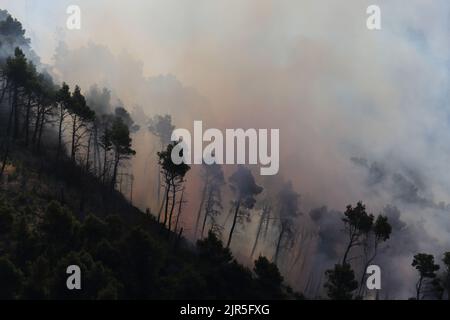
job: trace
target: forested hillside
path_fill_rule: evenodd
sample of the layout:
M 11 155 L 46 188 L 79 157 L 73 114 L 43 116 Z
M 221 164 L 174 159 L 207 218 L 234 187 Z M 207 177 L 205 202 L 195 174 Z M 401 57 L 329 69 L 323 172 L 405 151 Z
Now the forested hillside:
M 450 253 L 440 249 L 439 256 L 418 251 L 418 242 L 434 241 L 417 225 L 406 225 L 396 207 L 387 205 L 379 214 L 372 214 L 362 201 L 344 208 L 342 212 L 325 206 L 312 208 L 306 215 L 294 183 L 283 177 L 271 180 L 256 177 L 251 168 L 241 165 L 226 170 L 219 164 L 197 166 L 173 163 L 170 153 L 179 142 L 171 142 L 171 132 L 175 129 L 170 112 L 149 116 L 139 107 L 133 109 L 123 104 L 118 96 L 113 104 L 111 91 L 97 87 L 83 88 L 59 76 L 72 72 L 70 67 L 59 73 L 39 60 L 21 23 L 4 10 L 0 10 L 0 299 L 304 299 L 380 299 L 380 289 L 367 288 L 367 268 L 372 265 L 409 270 L 416 279 L 408 284 L 408 294 L 414 299 L 450 299 Z M 353 163 L 368 172 L 368 184 L 375 185 L 391 177 L 389 184 L 397 198 L 421 208 L 444 211 L 449 209 L 421 196 L 407 175 L 387 171 L 381 166 L 361 158 L 352 158 Z M 130 168 L 139 153 L 136 140 L 146 134 L 157 142 L 139 172 L 147 184 L 154 186 L 155 194 L 140 190 L 151 202 L 147 209 L 134 206 L 135 178 Z M 79 265 L 82 275 L 82 290 L 67 290 L 67 269 L 69 265 Z M 70 50 L 61 45 L 57 49 L 56 64 L 62 65 Z M 387 272 L 382 275 L 393 282 L 386 285 L 391 290 L 404 279 L 393 279 L 394 274 Z M 190 212 L 184 208 L 187 202 L 191 204 Z M 191 196 L 198 191 L 199 199 Z
M 0 192 L 0 299 L 236 299 L 240 298 L 279 299 L 297 297 L 283 283 L 283 279 L 275 265 L 262 257 L 256 260 L 252 271 L 236 262 L 231 253 L 212 232 L 203 240 L 192 246 L 183 238 L 182 231 L 175 233 L 167 229 L 148 212 L 144 213 L 134 207 L 117 189 L 120 165 L 135 154 L 130 133 L 134 128 L 130 116 L 124 109 L 116 109 L 114 113 L 100 114 L 89 107 L 79 87 L 71 88 L 65 84 L 57 85 L 48 73 L 38 70 L 30 46 L 20 23 L 1 10 L 0 23 L 1 72 L 0 113 L 1 131 Z M 68 265 L 79 265 L 82 272 L 82 290 L 68 290 L 66 286 Z

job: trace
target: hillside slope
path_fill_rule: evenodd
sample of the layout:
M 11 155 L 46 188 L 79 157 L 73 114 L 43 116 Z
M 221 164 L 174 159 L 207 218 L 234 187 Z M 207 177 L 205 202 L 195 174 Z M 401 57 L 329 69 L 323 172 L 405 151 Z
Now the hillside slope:
M 130 204 L 119 192 L 107 190 L 92 177 L 66 160 L 56 166 L 47 155 L 36 155 L 26 149 L 16 146 L 1 182 L 0 193 L 0 291 L 0 298 L 47 299 L 236 299 L 275 299 L 293 297 L 291 291 L 282 285 L 282 279 L 276 267 L 264 258 L 258 260 L 253 272 L 236 262 L 231 254 L 213 234 L 193 247 L 181 237 L 169 232 L 154 220 L 153 216 L 141 212 Z M 66 267 L 74 264 L 80 266 L 82 273 L 82 290 L 68 290 L 66 286 Z

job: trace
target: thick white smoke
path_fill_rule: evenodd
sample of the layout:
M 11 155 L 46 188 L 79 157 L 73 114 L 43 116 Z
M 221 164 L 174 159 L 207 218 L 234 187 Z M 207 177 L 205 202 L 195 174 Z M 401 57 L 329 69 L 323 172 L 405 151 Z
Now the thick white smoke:
M 408 231 L 393 237 L 389 246 L 398 247 L 385 262 L 390 274 L 402 280 L 393 284 L 388 296 L 405 298 L 411 295 L 415 275 L 410 265 L 414 251 L 426 250 L 439 255 L 450 246 L 450 221 L 446 203 L 450 202 L 450 177 L 447 173 L 450 156 L 449 95 L 449 24 L 450 2 L 443 0 L 377 1 L 382 11 L 382 31 L 369 31 L 366 27 L 366 8 L 372 1 L 351 0 L 301 1 L 289 0 L 165 1 L 76 1 L 82 10 L 83 23 L 81 31 L 64 31 L 66 1 L 0 1 L 0 5 L 24 22 L 36 51 L 61 79 L 73 84 L 78 83 L 86 90 L 93 84 L 107 87 L 131 110 L 138 105 L 149 116 L 170 112 L 177 126 L 190 128 L 193 120 L 202 120 L 207 127 L 228 128 L 281 128 L 280 175 L 292 180 L 295 188 L 301 195 L 301 211 L 306 212 L 325 205 L 332 210 L 343 210 L 347 204 L 362 200 L 373 213 L 383 212 L 386 205 L 397 206 Z M 152 206 L 154 193 L 151 175 L 155 170 L 146 168 L 149 156 L 155 162 L 156 140 L 142 130 L 135 139 L 138 156 L 133 162 L 137 188 L 136 199 L 141 207 Z M 321 250 L 313 257 L 305 256 L 305 266 L 300 273 L 290 277 L 303 290 L 307 284 L 304 279 L 319 260 L 328 263 Z M 189 173 L 191 199 L 186 210 L 195 213 L 200 184 L 196 168 Z M 306 213 L 299 222 L 312 230 L 318 226 Z M 255 224 L 237 235 L 247 240 L 254 238 Z M 403 251 L 404 236 L 415 242 Z M 252 248 L 235 248 L 242 257 Z M 320 243 L 316 250 L 335 244 Z

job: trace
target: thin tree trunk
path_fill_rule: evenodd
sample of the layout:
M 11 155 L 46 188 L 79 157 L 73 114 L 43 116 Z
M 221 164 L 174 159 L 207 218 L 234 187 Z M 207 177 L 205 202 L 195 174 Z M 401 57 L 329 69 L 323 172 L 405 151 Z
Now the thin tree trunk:
M 171 184 L 169 180 L 166 180 L 166 192 L 165 203 L 164 220 L 163 224 L 165 227 L 167 223 L 168 213 L 168 209 L 169 197 L 170 187 L 171 189 Z
M 89 172 L 89 164 L 91 148 L 92 132 L 92 130 L 90 134 L 89 134 L 87 150 L 86 163 L 85 168 L 86 166 L 86 171 Z
M 41 118 L 41 122 L 39 126 L 39 132 L 37 144 L 37 151 L 40 152 L 41 146 L 42 136 L 44 128 L 45 120 L 45 114 L 43 114 L 43 116 Z M 45 113 L 45 110 L 44 111 Z
M 10 150 L 10 137 L 12 124 L 13 118 L 13 106 L 11 103 L 10 115 L 9 113 L 8 122 L 6 136 L 6 148 L 4 154 L 3 153 L 2 165 L 0 169 L 0 177 L 2 177 L 4 173 L 6 166 L 6 165 Z M 9 102 L 11 99 L 11 93 L 9 93 Z
M 75 161 L 76 149 L 75 143 L 75 139 L 77 128 L 77 116 L 75 115 L 73 116 L 72 133 L 72 142 L 71 153 L 71 157 L 72 161 Z
M 342 262 L 342 265 L 345 265 L 347 262 L 347 258 L 350 250 L 353 246 L 354 239 L 354 235 L 352 234 L 350 238 L 350 240 L 345 252 L 344 255 Z
M 41 119 L 41 115 L 42 111 L 41 110 L 42 106 L 38 105 L 37 108 L 37 116 L 36 118 L 33 132 L 32 143 L 35 144 L 38 136 L 38 132 L 40 124 Z
M 230 230 L 229 236 L 227 244 L 227 248 L 229 248 L 231 243 L 232 238 L 236 224 L 238 215 L 239 213 L 241 203 L 241 199 L 239 197 L 239 199 L 237 202 L 235 211 L 233 221 L 232 226 Z
M 260 221 L 257 232 L 254 243 L 251 253 L 250 258 L 253 258 L 255 251 L 257 247 L 258 242 L 260 235 L 262 227 L 265 217 L 265 215 L 266 207 L 264 207 L 260 220 Z
M 200 220 L 202 211 L 203 210 L 204 202 L 206 195 L 208 184 L 206 180 L 205 183 L 203 187 L 202 194 L 199 206 L 197 213 L 196 223 L 195 228 L 194 234 L 194 238 L 197 238 L 197 234 Z
M 130 179 L 131 180 L 130 183 L 130 203 L 132 206 L 133 202 L 133 193 L 134 177 L 132 173 Z
M 120 159 L 120 158 L 117 152 L 116 153 L 115 159 L 113 172 L 111 184 L 111 189 L 114 191 L 117 180 L 118 167 Z
M 421 276 L 418 283 L 416 287 L 416 299 L 419 300 L 420 300 L 421 286 L 422 288 L 423 277 Z
M 167 186 L 166 184 L 164 199 L 165 200 L 161 202 L 160 208 L 158 214 L 158 220 L 157 218 L 158 224 L 161 220 L 161 216 L 164 205 L 166 202 L 167 197 L 168 199 L 168 193 L 169 191 Z
M 7 138 L 8 140 L 6 145 L 6 149 L 4 153 L 2 161 L 2 165 L 0 169 L 0 179 L 3 175 L 6 167 L 8 157 L 9 155 L 10 146 L 9 137 Z
M 177 231 L 178 225 L 180 216 L 181 216 L 182 211 L 182 207 L 184 195 L 184 187 L 181 194 L 180 202 L 179 200 L 178 214 L 176 220 L 175 227 L 174 229 L 176 233 Z
M 2 90 L 2 92 L 0 98 L 0 106 L 1 104 L 2 103 L 6 92 L 8 88 L 8 83 L 9 82 L 5 81 L 5 84 Z
M 64 118 L 64 112 L 63 107 L 64 106 L 60 105 L 60 114 L 58 128 L 58 145 L 57 150 L 56 159 L 58 162 L 62 149 L 62 130 Z
M 31 94 L 30 94 L 27 105 L 26 113 L 26 117 L 24 125 L 25 133 L 25 145 L 28 146 L 29 142 L 29 125 L 30 121 L 31 105 Z
M 106 181 L 107 171 L 108 167 L 107 169 L 107 157 L 108 153 L 107 149 L 104 150 L 103 173 L 102 175 L 103 184 L 106 185 Z
M 285 229 L 283 225 L 281 226 L 281 230 L 278 238 L 277 245 L 274 257 L 274 263 L 277 264 L 278 259 L 281 246 L 281 244 L 285 231 Z
M 18 100 L 18 89 L 16 84 L 14 87 L 13 96 L 13 100 L 12 104 L 13 104 L 14 115 L 14 119 L 13 138 L 14 140 L 18 138 L 19 134 L 19 119 Z
M 365 288 L 364 284 L 363 283 L 366 277 L 366 272 L 368 267 L 372 262 L 375 258 L 377 254 L 377 247 L 375 243 L 374 254 L 368 259 L 364 265 L 362 272 L 362 276 L 360 282 L 360 286 L 358 291 L 358 295 L 360 296 L 365 293 L 364 292 L 363 288 Z
M 208 197 L 207 204 L 203 221 L 202 226 L 200 238 L 201 237 L 202 240 L 204 236 L 204 231 L 206 224 L 208 218 L 211 213 L 212 208 L 212 202 L 213 188 L 210 188 L 208 195 Z
M 172 220 L 174 209 L 176 202 L 176 186 L 174 182 L 172 182 L 172 189 L 173 187 L 172 194 L 172 201 L 170 213 L 169 220 L 169 225 L 168 230 L 171 231 Z

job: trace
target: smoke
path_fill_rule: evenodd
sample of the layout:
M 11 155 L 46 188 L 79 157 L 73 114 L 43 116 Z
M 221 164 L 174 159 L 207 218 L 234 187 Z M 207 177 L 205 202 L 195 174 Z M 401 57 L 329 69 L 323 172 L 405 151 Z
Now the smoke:
M 365 26 L 366 8 L 372 2 L 363 0 L 336 1 L 253 0 L 207 1 L 137 1 L 78 1 L 83 13 L 82 30 L 62 32 L 68 1 L 39 1 L 39 5 L 0 0 L 0 7 L 9 9 L 31 31 L 32 42 L 44 62 L 52 66 L 53 74 L 72 85 L 79 84 L 86 92 L 93 84 L 110 89 L 113 99 L 120 99 L 142 129 L 132 136 L 138 154 L 132 167 L 136 180 L 135 203 L 142 208 L 151 207 L 155 212 L 156 158 L 159 142 L 145 127 L 142 119 L 170 113 L 176 127 L 191 128 L 193 120 L 201 120 L 210 128 L 280 128 L 280 175 L 292 181 L 294 189 L 302 195 L 301 210 L 312 214 L 298 218 L 299 229 L 305 235 L 315 231 L 315 250 L 309 248 L 299 264 L 305 266 L 289 278 L 299 290 L 316 286 L 302 281 L 316 265 L 322 270 L 335 261 L 339 251 L 340 225 L 339 211 L 361 199 L 372 213 L 384 212 L 386 205 L 398 208 L 391 216 L 397 225 L 389 242 L 389 255 L 378 262 L 389 281 L 389 297 L 408 298 L 413 290 L 414 270 L 410 266 L 414 252 L 424 250 L 440 255 L 450 244 L 448 210 L 450 179 L 447 168 L 450 157 L 450 134 L 448 102 L 449 66 L 449 24 L 450 2 L 443 0 L 429 1 L 380 1 L 382 12 L 382 31 L 368 31 Z M 193 167 L 188 176 L 185 230 L 190 231 L 200 195 L 199 168 Z M 238 256 L 248 256 L 256 227 L 254 222 L 236 236 L 240 245 L 233 248 Z M 225 176 L 229 176 L 234 167 L 224 167 Z M 268 240 L 264 253 L 274 247 Z M 257 183 L 266 187 L 264 180 L 257 176 Z
M 89 89 L 85 95 L 87 103 L 90 107 L 92 109 L 96 112 L 97 115 L 105 115 L 111 113 L 113 108 L 111 105 L 111 92 L 107 88 L 99 89 L 97 85 L 92 85 Z

